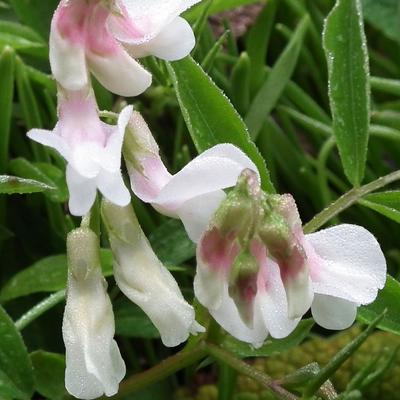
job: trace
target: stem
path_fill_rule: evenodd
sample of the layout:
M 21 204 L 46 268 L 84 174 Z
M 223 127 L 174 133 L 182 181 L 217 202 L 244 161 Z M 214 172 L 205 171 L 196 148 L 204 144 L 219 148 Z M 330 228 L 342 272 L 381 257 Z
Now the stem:
M 393 172 L 363 186 L 354 188 L 343 195 L 314 217 L 312 220 L 305 224 L 303 229 L 305 233 L 312 233 L 318 229 L 331 219 L 355 203 L 362 197 L 369 193 L 379 189 L 395 181 L 400 179 L 400 170 Z
M 65 290 L 61 290 L 51 295 L 36 305 L 18 319 L 15 324 L 16 328 L 21 331 L 35 320 L 44 313 L 62 301 L 65 297 Z
M 287 400 L 298 400 L 297 396 L 296 396 L 289 392 L 278 384 L 278 382 L 272 380 L 269 376 L 264 373 L 253 368 L 248 364 L 241 360 L 233 356 L 232 354 L 213 344 L 207 344 L 207 349 L 209 354 L 218 360 L 223 362 L 240 373 L 247 376 L 256 381 L 266 388 L 272 390 L 280 399 Z
M 142 373 L 134 375 L 122 382 L 118 394 L 110 398 L 111 400 L 121 399 L 149 385 L 161 380 L 178 371 L 185 368 L 198 361 L 207 355 L 206 347 L 204 343 L 200 343 L 197 347 L 188 351 L 184 350 L 166 359 L 157 365 Z

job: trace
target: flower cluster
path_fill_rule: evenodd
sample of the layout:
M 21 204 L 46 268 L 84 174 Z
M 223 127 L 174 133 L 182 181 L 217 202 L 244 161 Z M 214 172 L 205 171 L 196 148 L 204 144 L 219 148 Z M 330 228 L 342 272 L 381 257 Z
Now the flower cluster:
M 52 71 L 58 85 L 58 122 L 53 131 L 34 129 L 27 133 L 30 138 L 54 149 L 67 161 L 66 178 L 69 190 L 69 211 L 76 216 L 86 215 L 93 206 L 98 189 L 103 196 L 101 214 L 107 230 L 114 259 L 114 277 L 119 288 L 133 302 L 143 309 L 160 333 L 162 342 L 167 346 L 176 346 L 205 329 L 196 322 L 194 309 L 184 298 L 174 277 L 156 256 L 142 230 L 130 204 L 131 196 L 121 174 L 121 160 L 123 155 L 134 194 L 162 214 L 181 220 L 189 236 L 197 245 L 197 268 L 194 283 L 195 295 L 220 325 L 234 337 L 259 347 L 267 337 L 281 338 L 290 334 L 310 308 L 316 322 L 327 329 L 344 329 L 353 323 L 358 305 L 371 303 L 386 281 L 386 261 L 376 240 L 366 229 L 353 225 L 341 225 L 308 235 L 304 234 L 295 202 L 291 195 L 265 194 L 260 187 L 260 177 L 256 166 L 239 148 L 227 143 L 214 146 L 195 158 L 176 174 L 170 174 L 161 159 L 158 146 L 142 116 L 129 105 L 121 111 L 115 126 L 101 122 L 91 82 L 91 74 L 110 91 L 122 96 L 137 96 L 151 85 L 151 76 L 136 59 L 150 55 L 167 60 L 177 60 L 189 54 L 195 43 L 191 26 L 178 15 L 200 0 L 62 0 L 53 17 L 50 38 L 50 60 Z M 65 382 L 69 394 L 84 399 L 115 395 L 125 374 L 125 366 L 114 338 L 115 329 L 112 307 L 100 266 L 98 236 L 88 228 L 87 221 L 68 235 L 67 250 L 69 268 L 67 298 L 63 326 L 67 365 Z

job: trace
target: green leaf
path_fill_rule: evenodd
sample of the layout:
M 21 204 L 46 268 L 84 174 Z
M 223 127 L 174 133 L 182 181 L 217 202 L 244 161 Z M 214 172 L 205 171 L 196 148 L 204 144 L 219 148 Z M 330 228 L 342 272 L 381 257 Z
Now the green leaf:
M 12 398 L 24 400 L 30 399 L 34 389 L 34 382 L 32 366 L 25 345 L 21 336 L 17 330 L 13 322 L 4 309 L 0 305 L 0 391 L 0 395 L 9 396 L 12 394 Z
M 289 42 L 269 73 L 266 80 L 259 90 L 250 107 L 245 118 L 245 122 L 253 138 L 257 137 L 261 129 L 266 118 L 276 105 L 291 77 L 298 60 L 298 58 L 305 34 L 309 24 L 309 17 L 305 15 L 298 25 Z
M 336 4 L 326 19 L 323 35 L 323 42 L 328 64 L 329 82 L 329 93 L 334 132 L 337 142 L 341 159 L 346 176 L 353 185 L 358 186 L 363 179 L 365 170 L 368 142 L 370 103 L 370 92 L 368 55 L 363 23 L 360 0 L 337 0 Z
M 400 223 L 400 191 L 387 191 L 389 192 L 384 192 L 369 194 L 359 201 L 359 205 L 360 204 L 374 210 L 383 215 L 393 220 L 398 223 Z
M 29 179 L 25 179 L 18 177 L 11 176 L 5 175 L 0 175 L 0 194 L 27 194 L 47 191 L 48 190 L 54 190 L 54 187 L 48 185 L 44 183 Z
M 21 21 L 41 34 L 43 38 L 48 38 L 50 30 L 50 22 L 53 14 L 59 2 L 59 0 L 8 0 Z
M 260 0 L 213 0 L 209 10 L 209 14 L 215 14 L 235 8 L 249 4 L 255 3 Z M 191 22 L 194 22 L 201 15 L 202 11 L 205 6 L 205 2 L 201 2 L 201 3 L 194 7 L 188 10 L 184 15 L 185 19 L 187 19 Z
M 29 179 L 34 179 L 54 188 L 54 190 L 45 194 L 51 201 L 62 203 L 68 201 L 68 191 L 65 180 L 64 173 L 54 165 L 47 163 L 33 163 L 23 158 L 17 158 L 10 161 L 9 166 L 10 171 L 11 171 L 17 175 Z
M 237 112 L 224 94 L 192 58 L 188 57 L 180 61 L 169 63 L 168 67 L 183 115 L 187 126 L 198 151 L 202 152 L 219 143 L 232 143 L 245 152 L 256 165 L 260 173 L 264 190 L 274 191 L 264 160 L 255 145 L 251 140 L 245 125 Z
M 135 338 L 159 338 L 160 336 L 158 331 L 144 312 L 137 306 L 125 298 L 123 298 L 115 304 L 114 308 L 116 328 L 116 334 L 123 336 Z
M 15 57 L 14 51 L 7 46 L 0 55 L 0 108 L 1 112 L 0 125 L 0 173 L 5 172 L 9 153 L 9 146 L 10 128 L 12 113 L 12 108 L 14 89 L 14 79 Z
M 385 287 L 379 293 L 375 302 L 367 306 L 363 306 L 358 309 L 357 319 L 362 322 L 369 323 L 372 321 L 386 309 L 388 310 L 384 318 L 377 326 L 381 329 L 393 333 L 400 334 L 400 314 L 397 306 L 400 304 L 400 283 L 388 274 Z
M 65 288 L 67 280 L 67 259 L 65 254 L 47 257 L 42 259 L 13 276 L 2 289 L 0 293 L 0 301 L 4 302 L 16 298 L 34 293 L 45 292 L 54 292 Z M 112 276 L 112 255 L 110 250 L 101 249 L 101 262 L 104 276 Z
M 400 42 L 400 2 L 397 0 L 362 0 L 363 10 L 365 18 L 369 23 L 379 30 L 390 39 Z
M 47 352 L 39 350 L 29 354 L 33 365 L 35 381 L 35 388 L 37 392 L 48 399 L 55 400 L 63 399 L 66 394 L 64 379 L 65 369 L 65 356 L 61 354 Z
M 255 349 L 250 345 L 236 339 L 229 335 L 227 335 L 221 345 L 225 349 L 240 357 L 265 357 L 284 352 L 291 348 L 295 347 L 301 343 L 308 335 L 314 323 L 312 319 L 307 319 L 300 322 L 298 326 L 292 334 L 283 339 L 277 339 L 269 338 L 262 347 Z

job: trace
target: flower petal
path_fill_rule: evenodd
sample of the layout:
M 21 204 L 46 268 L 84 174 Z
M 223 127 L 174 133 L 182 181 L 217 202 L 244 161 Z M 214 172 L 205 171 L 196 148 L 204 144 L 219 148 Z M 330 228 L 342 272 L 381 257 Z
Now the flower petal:
M 108 200 L 117 205 L 122 207 L 127 206 L 130 202 L 131 197 L 129 191 L 126 186 L 123 180 L 122 175 L 120 170 L 112 173 L 102 169 L 96 179 L 97 186 L 99 190 Z
M 109 231 L 111 245 L 115 259 L 114 268 L 114 276 L 119 287 L 128 298 L 142 308 L 159 331 L 164 345 L 169 346 L 177 346 L 188 338 L 189 333 L 196 333 L 204 330 L 195 322 L 195 315 L 193 307 L 187 303 L 183 297 L 178 285 L 172 275 L 162 264 L 155 255 L 136 218 L 131 207 L 117 207 L 108 202 L 103 202 L 102 212 Z
M 233 146 L 229 146 L 229 153 L 225 154 L 222 147 L 219 155 L 219 147 L 208 150 L 194 159 L 180 171 L 172 177 L 169 183 L 164 186 L 155 202 L 157 205 L 170 210 L 174 210 L 181 206 L 181 204 L 192 198 L 208 193 L 230 187 L 235 185 L 240 174 L 244 169 L 248 168 L 257 171 L 257 169 L 252 161 L 240 150 Z
M 386 279 L 386 261 L 378 242 L 372 234 L 364 228 L 356 225 L 343 224 L 305 236 L 315 253 L 306 250 L 310 258 L 311 276 L 315 293 L 339 297 L 360 304 L 369 304 L 376 298 L 378 289 L 383 289 Z
M 109 28 L 115 38 L 121 41 L 132 44 L 141 44 L 149 41 L 154 38 L 167 26 L 174 20 L 184 11 L 200 1 L 201 0 L 146 0 L 145 4 L 142 0 L 119 0 L 122 22 L 114 18 L 110 18 L 109 23 Z
M 278 265 L 273 261 L 264 257 L 259 260 L 262 261 L 261 268 L 259 275 L 259 288 L 256 301 L 265 325 L 271 336 L 275 338 L 283 338 L 287 336 L 295 329 L 301 318 L 290 319 L 287 298 L 284 286 L 282 282 Z
M 118 122 L 117 126 L 112 126 L 104 124 L 107 129 L 109 133 L 104 153 L 104 158 L 101 163 L 103 169 L 105 169 L 110 172 L 114 172 L 119 171 L 121 167 L 121 163 L 122 147 L 124 139 L 126 129 L 133 110 L 132 106 L 126 106 L 120 113 L 118 118 Z
M 144 69 L 139 63 L 129 56 L 127 52 L 118 44 L 113 53 L 106 56 L 101 56 L 91 52 L 87 54 L 90 69 L 103 86 L 110 91 L 116 94 L 127 97 L 136 96 L 142 93 L 150 86 L 152 78 L 151 74 Z
M 50 131 L 41 129 L 32 129 L 26 134 L 29 138 L 41 144 L 52 148 L 59 152 L 61 156 L 68 160 L 70 156 L 70 149 L 66 141 L 61 138 L 57 133 L 57 125 L 54 131 Z
M 54 76 L 61 86 L 68 90 L 79 90 L 87 86 L 89 82 L 85 54 L 85 48 L 83 43 L 76 41 L 75 43 L 67 38 L 64 39 L 61 35 L 57 27 L 57 15 L 59 9 L 56 12 L 52 22 L 49 43 L 49 53 L 51 69 Z M 60 9 L 64 6 L 60 5 Z
M 69 208 L 72 215 L 78 216 L 82 216 L 86 214 L 90 209 L 95 201 L 96 195 L 96 179 L 89 179 L 82 176 L 77 172 L 68 164 L 66 171 L 66 178 L 70 196 L 69 201 Z
M 313 317 L 317 324 L 324 328 L 332 330 L 342 330 L 350 327 L 355 320 L 357 312 L 357 304 L 337 297 L 316 294 L 311 309 Z
M 135 58 L 145 57 L 151 55 L 169 61 L 179 60 L 185 57 L 191 52 L 195 45 L 195 37 L 192 29 L 189 23 L 184 19 L 180 17 L 177 17 L 159 32 L 159 34 L 149 41 L 142 44 L 125 46 L 129 54 Z
M 199 241 L 201 236 L 206 229 L 209 222 L 212 216 L 216 211 L 226 195 L 222 190 L 198 196 L 183 203 L 177 211 L 178 215 L 185 227 L 186 232 L 191 240 L 196 243 Z

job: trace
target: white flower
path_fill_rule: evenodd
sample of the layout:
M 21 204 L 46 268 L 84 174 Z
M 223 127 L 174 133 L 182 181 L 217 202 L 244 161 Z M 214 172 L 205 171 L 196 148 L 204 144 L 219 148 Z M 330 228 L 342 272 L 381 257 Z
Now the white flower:
M 291 195 L 261 195 L 258 181 L 250 171 L 244 171 L 236 187 L 222 203 L 202 236 L 197 248 L 197 269 L 194 286 L 196 296 L 221 326 L 238 339 L 259 346 L 269 334 L 276 338 L 285 337 L 294 329 L 302 316 L 311 308 L 314 319 L 320 325 L 329 329 L 345 329 L 355 321 L 357 306 L 368 304 L 375 300 L 378 290 L 383 288 L 386 280 L 386 261 L 378 243 L 372 234 L 362 227 L 345 224 L 304 236 L 295 202 Z
M 275 338 L 283 338 L 290 334 L 301 318 L 289 319 L 287 298 L 278 263 L 269 258 L 269 251 L 256 232 L 258 224 L 263 216 L 260 204 L 262 196 L 259 186 L 258 177 L 254 171 L 246 170 L 241 175 L 237 185 L 222 203 L 203 234 L 197 246 L 197 268 L 194 283 L 195 294 L 201 304 L 208 308 L 209 312 L 224 329 L 239 340 L 247 342 L 259 347 L 269 335 Z
M 133 210 L 130 206 L 122 208 L 105 201 L 102 205 L 102 211 L 103 219 L 106 224 L 114 257 L 114 276 L 119 287 L 125 295 L 145 312 L 159 331 L 163 344 L 170 347 L 176 346 L 185 341 L 190 334 L 196 334 L 205 330 L 195 320 L 194 308 L 185 301 L 177 283 L 170 272 L 166 269 L 154 253 L 138 222 Z
M 82 399 L 94 399 L 104 395 L 111 396 L 117 393 L 120 382 L 125 375 L 126 369 L 117 345 L 113 338 L 115 329 L 112 306 L 106 290 L 107 284 L 102 275 L 100 265 L 98 239 L 94 233 L 87 229 L 77 229 L 68 235 L 67 245 L 69 269 L 67 291 L 67 299 L 63 322 L 63 334 L 66 350 L 66 367 L 65 382 L 68 392 L 75 397 Z
M 146 90 L 151 85 L 151 75 L 134 59 L 143 56 L 154 55 L 167 60 L 175 60 L 185 57 L 194 47 L 195 41 L 191 26 L 178 15 L 198 1 L 146 0 L 80 0 L 62 0 L 53 17 L 50 36 L 50 60 L 52 71 L 57 81 L 67 90 L 80 90 L 89 84 L 89 70 L 110 91 L 123 96 L 135 96 Z
M 28 137 L 40 143 L 56 149 L 68 162 L 66 174 L 67 182 L 70 194 L 69 205 L 71 214 L 80 216 L 86 214 L 92 206 L 96 196 L 97 187 L 105 197 L 116 204 L 123 206 L 130 203 L 130 194 L 123 181 L 120 168 L 121 164 L 121 150 L 126 126 L 133 110 L 129 105 L 120 113 L 117 126 L 112 126 L 101 122 L 98 115 L 96 102 L 92 92 L 82 91 L 73 92 L 67 91 L 59 91 L 59 120 L 53 131 L 34 129 L 28 132 Z
M 173 176 L 168 172 L 159 155 L 159 150 L 147 125 L 139 113 L 134 112 L 128 126 L 124 151 L 124 155 L 131 181 L 132 190 L 142 201 L 150 203 L 160 212 L 172 217 L 181 219 L 191 239 L 196 243 L 207 226 L 210 219 L 225 196 L 223 189 L 234 186 L 242 170 L 248 168 L 257 171 L 255 165 L 241 150 L 230 144 L 219 144 L 204 152 L 194 159 L 180 171 Z

